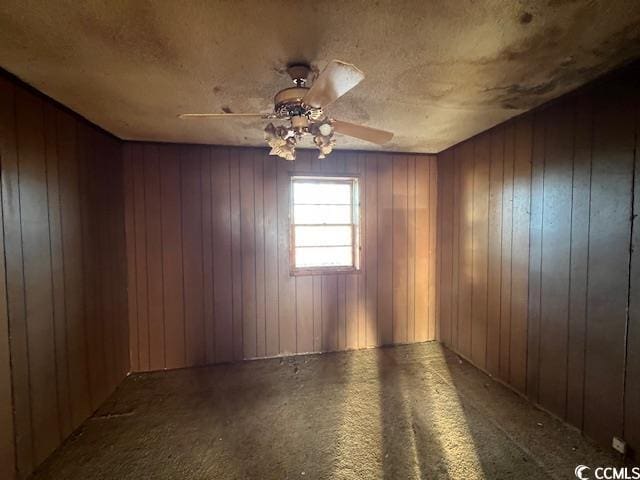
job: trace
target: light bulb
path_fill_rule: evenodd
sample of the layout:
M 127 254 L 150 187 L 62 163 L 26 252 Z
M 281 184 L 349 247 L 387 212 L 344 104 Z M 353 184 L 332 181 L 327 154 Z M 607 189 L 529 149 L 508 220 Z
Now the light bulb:
M 326 137 L 327 136 L 331 135 L 331 134 L 333 130 L 331 125 L 327 123 L 324 123 L 319 126 L 319 131 L 321 135 Z

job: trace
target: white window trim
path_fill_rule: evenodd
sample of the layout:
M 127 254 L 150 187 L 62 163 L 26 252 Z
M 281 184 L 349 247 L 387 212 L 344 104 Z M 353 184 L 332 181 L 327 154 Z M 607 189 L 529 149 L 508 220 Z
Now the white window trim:
M 362 263 L 361 254 L 362 250 L 360 235 L 361 229 L 360 178 L 359 174 L 328 174 L 324 172 L 320 174 L 291 172 L 290 176 L 289 189 L 289 251 L 290 275 L 294 276 L 313 275 L 350 274 L 359 272 Z M 293 186 L 294 182 L 300 180 L 307 180 L 322 182 L 337 182 L 352 183 L 352 224 L 352 250 L 353 266 L 329 266 L 295 267 L 295 252 L 296 248 L 295 237 L 294 209 Z

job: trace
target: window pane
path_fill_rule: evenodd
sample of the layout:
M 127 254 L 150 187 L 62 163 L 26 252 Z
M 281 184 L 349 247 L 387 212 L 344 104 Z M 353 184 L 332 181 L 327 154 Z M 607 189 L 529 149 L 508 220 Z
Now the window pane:
M 294 181 L 294 204 L 351 204 L 352 200 L 351 195 L 351 183 L 334 183 L 322 182 L 318 183 L 299 181 Z
M 296 268 L 313 267 L 350 266 L 353 266 L 352 255 L 352 247 L 298 247 L 295 254 Z
M 352 207 L 348 205 L 294 205 L 294 222 L 298 224 L 351 224 L 351 211 Z
M 349 246 L 352 244 L 351 235 L 351 226 L 331 226 L 305 227 L 295 226 L 295 243 L 297 247 L 304 246 Z

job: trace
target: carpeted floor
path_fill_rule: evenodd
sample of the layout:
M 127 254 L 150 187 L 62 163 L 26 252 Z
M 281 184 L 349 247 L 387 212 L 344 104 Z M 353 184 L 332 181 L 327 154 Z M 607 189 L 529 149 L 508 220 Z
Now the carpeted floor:
M 546 414 L 434 342 L 400 347 L 254 361 L 245 363 L 130 376 L 103 407 L 36 472 L 35 479 L 301 479 L 477 479 L 525 479 L 574 478 L 575 465 L 616 465 L 618 459 L 582 438 L 579 433 Z

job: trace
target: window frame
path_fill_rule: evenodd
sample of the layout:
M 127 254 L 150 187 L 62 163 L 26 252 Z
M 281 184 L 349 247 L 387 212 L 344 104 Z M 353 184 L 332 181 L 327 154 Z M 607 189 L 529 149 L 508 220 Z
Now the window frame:
M 362 248 L 360 236 L 361 230 L 361 178 L 360 174 L 319 172 L 317 173 L 289 172 L 289 254 L 290 276 L 297 276 L 347 274 L 359 273 L 362 265 Z M 295 240 L 295 227 L 304 224 L 296 224 L 294 214 L 294 182 L 304 180 L 308 183 L 349 183 L 351 187 L 351 224 L 339 224 L 343 226 L 351 226 L 352 232 L 352 266 L 328 266 L 296 267 L 295 260 L 296 245 Z

